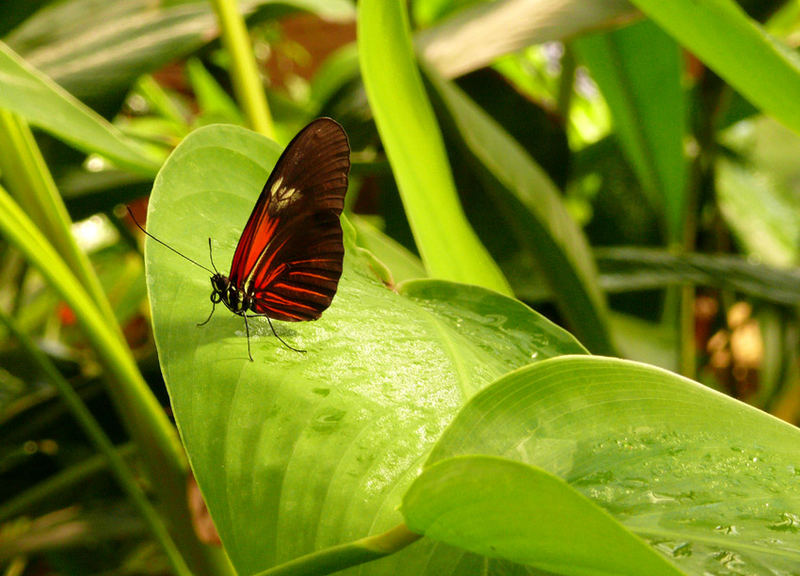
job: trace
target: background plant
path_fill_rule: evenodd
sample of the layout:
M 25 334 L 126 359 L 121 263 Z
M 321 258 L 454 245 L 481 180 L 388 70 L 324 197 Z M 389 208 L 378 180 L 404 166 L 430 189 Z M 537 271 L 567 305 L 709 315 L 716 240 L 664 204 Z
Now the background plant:
M 590 358 L 538 360 L 586 351 L 575 340 L 504 294 L 518 297 L 570 329 L 590 352 L 638 359 L 683 373 L 796 423 L 798 418 L 798 252 L 800 233 L 796 161 L 800 78 L 792 49 L 798 18 L 795 3 L 662 2 L 412 2 L 407 6 L 379 1 L 239 2 L 247 29 L 232 2 L 9 2 L 0 7 L 0 143 L 3 339 L 0 559 L 10 574 L 45 568 L 65 572 L 223 573 L 230 570 L 220 552 L 198 543 L 186 501 L 187 463 L 165 408 L 164 375 L 189 456 L 236 568 L 246 574 L 311 553 L 285 572 L 334 570 L 403 549 L 361 571 L 432 573 L 543 569 L 553 573 L 719 571 L 734 565 L 788 571 L 798 560 L 796 498 L 791 498 L 797 431 L 669 374 L 618 361 Z M 283 143 L 307 121 L 325 113 L 344 123 L 355 152 L 347 222 L 348 262 L 337 304 L 319 325 L 299 327 L 294 336 L 316 344 L 315 371 L 259 339 L 264 360 L 249 377 L 232 362 L 241 343 L 233 317 L 187 335 L 186 328 L 206 313 L 208 280 L 148 248 L 151 316 L 139 243 L 120 206 L 131 201 L 139 216 L 158 172 L 150 229 L 201 259 L 208 234 L 226 250 L 279 148 L 238 128 L 200 127 L 218 123 L 243 125 Z M 551 504 L 568 519 L 563 527 L 544 522 L 551 544 L 518 514 L 474 524 L 494 511 L 535 512 Z M 274 450 L 284 499 L 269 500 L 269 470 L 234 470 L 238 462 L 267 462 Z M 228 173 L 219 159 L 236 149 L 249 161 Z M 188 220 L 187 202 L 206 185 L 209 191 Z M 657 513 L 669 519 L 662 535 L 647 518 Z M 625 547 L 622 564 L 606 553 L 610 545 Z M 577 537 L 575 518 L 598 529 Z M 309 39 L 331 38 L 324 57 Z M 390 292 L 381 286 L 424 277 Z M 186 411 L 195 397 L 205 398 L 202 410 Z M 374 425 L 362 427 L 356 413 L 370 414 Z M 469 418 L 475 413 L 495 416 L 479 425 Z M 250 489 L 256 500 L 229 498 Z M 707 485 L 709 461 L 719 479 Z M 744 509 L 736 485 L 751 496 Z M 149 325 L 160 347 L 160 367 Z M 223 431 L 230 444 L 213 443 Z

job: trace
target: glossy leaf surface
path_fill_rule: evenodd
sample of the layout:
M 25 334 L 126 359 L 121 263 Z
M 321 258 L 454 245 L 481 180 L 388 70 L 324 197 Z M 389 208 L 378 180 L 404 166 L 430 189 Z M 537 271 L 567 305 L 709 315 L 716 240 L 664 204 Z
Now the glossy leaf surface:
M 534 466 L 557 476 L 612 515 L 621 524 L 689 574 L 726 574 L 734 564 L 742 573 L 762 575 L 792 572 L 800 561 L 800 537 L 796 528 L 800 510 L 797 494 L 799 430 L 760 411 L 677 375 L 643 364 L 601 357 L 560 357 L 512 372 L 471 399 L 440 439 L 427 462 L 428 467 L 458 456 L 481 454 L 498 456 Z M 631 556 L 626 568 L 616 563 L 623 559 L 612 553 L 589 553 L 609 535 L 604 530 L 593 537 L 579 536 L 581 524 L 594 515 L 577 512 L 570 518 L 543 519 L 556 529 L 567 521 L 575 525 L 575 533 L 552 545 L 560 547 L 561 566 L 541 562 L 542 554 L 530 556 L 541 542 L 521 536 L 515 550 L 524 552 L 530 563 L 560 573 L 635 574 L 638 561 Z M 436 527 L 439 533 L 448 528 L 447 543 L 468 547 L 468 540 L 477 536 L 484 547 L 503 534 L 492 535 L 494 525 L 475 515 L 460 526 Z M 407 499 L 405 508 L 411 528 L 440 503 L 417 496 L 413 512 Z M 487 489 L 495 508 L 514 518 L 515 509 L 505 490 Z M 575 571 L 571 558 L 593 556 L 593 572 Z M 484 466 L 479 461 L 474 472 L 466 463 L 452 479 L 456 487 Z M 554 484 L 539 472 L 512 470 L 511 479 L 532 475 L 552 489 Z M 577 510 L 573 495 L 553 490 L 553 498 L 562 498 L 564 510 Z M 463 499 L 449 497 L 452 509 L 467 505 L 471 493 L 463 489 Z M 628 538 L 617 535 L 618 546 L 625 546 Z M 447 491 L 434 483 L 437 492 Z
M 416 480 L 405 497 L 403 507 L 412 528 L 432 538 L 449 542 L 490 557 L 507 559 L 565 575 L 599 575 L 603 574 L 678 576 L 682 573 L 651 550 L 601 509 L 573 490 L 562 480 L 540 469 L 512 460 L 486 456 L 461 456 L 444 460 L 434 465 Z

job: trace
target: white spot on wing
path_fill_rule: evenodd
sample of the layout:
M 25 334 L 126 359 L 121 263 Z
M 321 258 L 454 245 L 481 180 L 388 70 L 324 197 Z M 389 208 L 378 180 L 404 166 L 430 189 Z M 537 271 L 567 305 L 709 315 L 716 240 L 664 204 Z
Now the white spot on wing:
M 300 191 L 296 188 L 281 188 L 282 179 L 278 179 L 272 189 L 272 196 L 269 208 L 269 212 L 274 215 L 300 199 L 301 195 Z

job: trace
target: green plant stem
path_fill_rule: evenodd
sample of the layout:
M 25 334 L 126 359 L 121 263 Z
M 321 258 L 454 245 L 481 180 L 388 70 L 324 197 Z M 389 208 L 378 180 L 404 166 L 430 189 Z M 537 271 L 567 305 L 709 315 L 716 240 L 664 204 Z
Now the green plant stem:
M 717 139 L 720 117 L 725 109 L 723 95 L 727 89 L 725 83 L 717 76 L 709 71 L 703 78 L 698 87 L 698 112 L 695 116 L 697 122 L 693 129 L 699 152 L 692 165 L 685 203 L 684 224 L 682 243 L 679 248 L 680 253 L 689 254 L 695 251 L 699 230 L 699 217 L 704 198 L 716 198 L 716 187 L 715 167 L 717 162 Z M 680 373 L 691 378 L 696 378 L 697 366 L 695 331 L 695 300 L 696 292 L 693 284 L 682 288 L 679 313 L 680 343 Z
M 109 391 L 134 440 L 144 456 L 142 460 L 165 514 L 169 517 L 173 535 L 181 550 L 195 573 L 214 573 L 207 549 L 198 542 L 194 535 L 185 495 L 187 464 L 176 433 L 140 373 L 128 349 L 117 331 L 110 327 L 108 317 L 100 311 L 75 276 L 36 227 L 4 189 L 0 186 L 0 231 L 42 275 L 72 310 L 97 354 L 99 359 L 115 385 L 109 387 Z
M 108 470 L 107 461 L 103 455 L 94 455 L 34 485 L 0 505 L 0 524 L 14 517 L 25 513 L 48 502 L 53 501 L 63 492 L 69 490 L 82 483 L 88 481 L 96 475 Z M 114 448 L 120 458 L 127 459 L 136 453 L 134 444 L 128 443 Z
M 422 536 L 409 530 L 405 524 L 401 524 L 379 535 L 366 537 L 349 543 L 329 548 L 306 555 L 257 574 L 256 576 L 315 576 L 337 572 L 346 568 L 358 565 L 375 560 L 399 551 L 422 537 Z
M 230 69 L 235 95 L 247 118 L 251 129 L 275 140 L 273 123 L 261 80 L 253 53 L 248 32 L 244 20 L 237 8 L 237 0 L 210 0 L 217 15 L 222 41 L 230 57 Z
M 679 340 L 680 344 L 680 373 L 689 378 L 697 378 L 697 360 L 695 334 L 696 315 L 695 312 L 695 285 L 689 285 L 681 288 L 680 293 L 679 332 L 680 336 Z
M 29 337 L 19 331 L 14 322 L 6 314 L 0 313 L 0 320 L 9 330 L 28 356 L 40 367 L 55 387 L 69 410 L 92 444 L 105 458 L 109 469 L 144 520 L 154 539 L 162 548 L 176 576 L 192 576 L 190 571 L 158 513 L 151 505 L 146 496 L 137 483 L 130 469 L 81 399 L 51 361 L 36 347 Z
M 565 44 L 564 53 L 561 63 L 562 68 L 558 86 L 557 103 L 558 111 L 562 118 L 569 118 L 569 114 L 575 91 L 574 90 L 576 66 L 575 54 L 570 44 Z

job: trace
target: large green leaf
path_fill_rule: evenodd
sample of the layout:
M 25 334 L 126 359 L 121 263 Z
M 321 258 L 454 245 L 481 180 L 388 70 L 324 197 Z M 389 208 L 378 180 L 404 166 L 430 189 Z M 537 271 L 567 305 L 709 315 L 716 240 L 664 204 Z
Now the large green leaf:
M 611 514 L 620 523 L 689 574 L 792 574 L 800 564 L 800 497 L 797 490 L 800 430 L 751 407 L 674 374 L 649 366 L 621 360 L 586 356 L 556 358 L 517 370 L 475 395 L 440 438 L 427 463 L 428 471 L 458 455 L 493 455 L 535 466 L 555 475 Z M 580 513 L 568 518 L 540 518 L 538 522 L 553 524 L 555 531 L 567 521 L 576 524 L 575 532 L 557 545 L 563 567 L 554 565 L 551 547 L 546 568 L 561 573 L 636 574 L 636 560 L 617 557 L 614 546 L 606 546 L 606 554 L 594 555 L 594 572 L 576 572 L 570 559 L 582 556 L 610 536 L 624 546 L 628 538 L 604 531 L 592 536 L 578 531 L 586 518 Z M 508 541 L 486 517 L 465 517 L 447 516 L 450 526 L 435 526 L 446 542 L 464 546 L 484 535 L 482 545 L 506 546 Z M 413 528 L 420 516 L 443 504 L 421 499 L 412 507 L 406 502 L 409 525 Z M 504 490 L 488 486 L 486 498 L 513 516 L 513 506 Z M 469 505 L 469 490 L 450 495 L 447 506 L 454 510 Z M 575 494 L 553 490 L 553 498 L 563 499 L 565 511 L 575 510 Z M 474 474 L 468 462 L 451 477 L 454 490 L 466 481 L 459 474 Z M 530 476 L 553 489 L 553 483 L 534 469 L 517 473 Z M 515 544 L 518 550 L 534 551 L 539 543 L 523 539 Z M 440 494 L 448 492 L 446 487 L 433 485 Z
M 605 300 L 597 285 L 595 265 L 585 237 L 566 209 L 557 190 L 547 176 L 520 145 L 479 107 L 450 82 L 429 71 L 427 77 L 451 118 L 465 147 L 477 161 L 479 176 L 485 180 L 489 189 L 495 192 L 493 200 L 511 224 L 509 233 L 515 235 L 524 247 L 536 260 L 561 311 L 568 320 L 571 328 L 593 353 L 613 354 L 614 346 L 607 324 Z
M 673 243 L 682 241 L 682 228 L 684 223 L 686 175 L 684 152 L 686 109 L 682 84 L 682 62 L 680 50 L 676 42 L 649 20 L 609 33 L 590 36 L 577 40 L 574 46 L 581 58 L 588 66 L 594 79 L 598 84 L 611 110 L 619 141 L 653 206 L 660 212 L 665 211 L 665 221 L 670 239 Z
M 480 285 L 510 294 L 511 290 L 501 271 L 468 223 L 459 201 L 440 130 L 425 92 L 414 56 L 405 6 L 401 3 L 381 0 L 363 0 L 360 4 L 358 27 L 359 56 L 363 81 L 375 121 L 394 174 L 420 255 L 429 273 L 434 277 Z
M 0 41 L 0 107 L 20 115 L 30 123 L 52 133 L 57 137 L 85 152 L 95 152 L 105 156 L 121 167 L 145 174 L 153 174 L 158 170 L 159 161 L 150 157 L 139 147 L 101 117 L 25 62 L 7 46 Z
M 376 277 L 362 251 L 354 248 L 351 228 L 346 226 L 345 268 L 336 299 L 318 322 L 273 324 L 283 339 L 309 352 L 299 355 L 278 343 L 264 318 L 249 321 L 255 362 L 248 361 L 243 320 L 220 308 L 206 326 L 195 327 L 210 311 L 208 274 L 150 240 L 146 246 L 147 275 L 155 337 L 176 420 L 195 473 L 230 557 L 240 574 L 247 574 L 322 548 L 386 530 L 401 520 L 396 507 L 431 445 L 467 398 L 491 381 L 517 367 L 558 354 L 583 352 L 581 346 L 568 334 L 517 301 L 487 290 L 441 281 L 415 281 L 400 286 L 399 293 L 386 288 Z M 159 174 L 150 200 L 148 230 L 199 263 L 208 263 L 206 238 L 212 237 L 214 260 L 222 272 L 226 270 L 245 220 L 279 152 L 278 146 L 258 135 L 234 126 L 211 126 L 194 131 L 178 146 Z M 440 558 L 441 548 L 421 543 L 368 569 L 390 574 L 438 574 L 435 561 L 426 569 L 429 555 Z
M 770 114 L 795 131 L 800 133 L 800 108 L 796 105 L 800 98 L 800 62 L 787 46 L 781 44 L 754 21 L 733 0 L 633 0 L 633 4 L 637 6 L 757 107 Z

